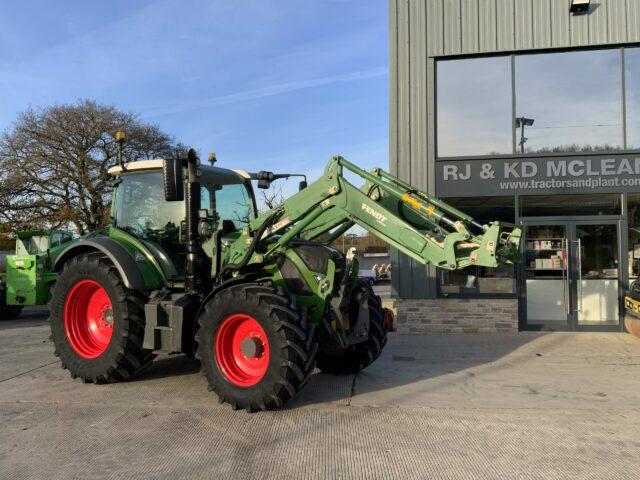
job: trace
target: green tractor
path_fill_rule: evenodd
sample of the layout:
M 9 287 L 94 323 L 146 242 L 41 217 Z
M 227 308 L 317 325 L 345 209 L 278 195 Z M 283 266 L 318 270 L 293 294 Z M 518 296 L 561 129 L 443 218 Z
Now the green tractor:
M 6 261 L 6 270 L 4 274 L 0 273 L 0 320 L 6 320 L 18 318 L 24 306 L 43 305 L 47 303 L 51 284 L 55 281 L 57 275 L 52 270 L 52 260 L 74 240 L 70 232 L 57 230 L 49 231 L 40 231 L 26 230 L 17 232 L 16 237 L 16 249 L 14 255 L 8 255 Z
M 253 174 L 201 164 L 194 150 L 190 150 L 187 158 L 140 161 L 114 167 L 109 171 L 116 180 L 109 228 L 73 243 L 56 255 L 51 266 L 58 276 L 51 292 L 50 320 L 55 352 L 72 377 L 95 383 L 126 381 L 149 365 L 157 353 L 182 353 L 199 358 L 203 375 L 221 402 L 251 411 L 279 408 L 303 387 L 315 368 L 334 374 L 357 372 L 375 361 L 385 346 L 390 315 L 368 284 L 358 279 L 358 261 L 328 246 L 354 225 L 360 226 L 416 260 L 450 270 L 472 265 L 492 267 L 518 259 L 520 230 L 497 222 L 483 224 L 378 168 L 368 173 L 338 156 L 330 159 L 321 178 L 307 186 L 304 180 L 298 192 L 270 211 L 257 216 L 252 180 L 265 189 L 275 180 L 294 175 L 263 172 Z M 364 184 L 358 189 L 343 176 L 345 169 L 362 179 Z

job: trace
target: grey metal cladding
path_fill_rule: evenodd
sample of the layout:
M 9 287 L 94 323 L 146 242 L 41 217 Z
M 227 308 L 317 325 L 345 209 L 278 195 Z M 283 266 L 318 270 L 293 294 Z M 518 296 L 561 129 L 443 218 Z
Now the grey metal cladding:
M 428 90 L 433 89 L 434 75 L 434 61 L 428 58 L 427 51 L 429 28 L 427 21 L 429 5 L 426 0 L 419 1 L 390 1 L 389 6 L 390 32 L 390 133 L 389 137 L 390 149 L 390 171 L 420 187 L 432 191 L 434 187 L 432 170 L 433 164 L 425 161 L 435 153 L 433 140 L 428 121 L 429 117 L 433 119 L 434 113 L 428 102 Z M 396 294 L 411 298 L 422 297 L 435 293 L 435 283 L 426 277 L 434 278 L 435 272 L 402 255 L 394 255 L 392 259 L 396 274 L 393 287 Z
M 640 0 L 604 0 L 593 2 L 589 15 L 569 15 L 569 0 L 389 0 L 394 4 L 421 4 L 428 9 L 428 22 L 428 56 L 436 56 L 536 49 L 564 48 L 578 46 L 630 43 L 640 41 Z M 396 28 L 403 29 L 403 25 L 397 23 Z

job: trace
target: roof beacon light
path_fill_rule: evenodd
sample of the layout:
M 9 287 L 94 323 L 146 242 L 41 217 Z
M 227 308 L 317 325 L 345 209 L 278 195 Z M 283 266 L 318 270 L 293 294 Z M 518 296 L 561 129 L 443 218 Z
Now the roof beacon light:
M 121 131 L 117 131 L 115 134 L 115 138 L 118 146 L 118 152 L 117 163 L 119 167 L 121 167 L 124 172 L 125 169 L 123 161 L 123 146 L 126 140 L 126 137 L 125 133 Z

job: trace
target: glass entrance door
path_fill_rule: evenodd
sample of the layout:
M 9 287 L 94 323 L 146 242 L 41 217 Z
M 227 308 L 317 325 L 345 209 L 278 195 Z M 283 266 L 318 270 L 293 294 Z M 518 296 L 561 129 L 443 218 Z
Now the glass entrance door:
M 619 284 L 620 273 L 619 264 L 619 221 L 608 221 L 597 223 L 586 221 L 525 222 L 524 229 L 525 240 L 523 252 L 523 294 L 526 329 L 568 330 L 584 330 L 617 327 L 620 321 L 619 308 L 620 297 Z
M 573 265 L 572 272 L 574 276 L 574 322 L 576 327 L 585 326 L 619 325 L 619 266 L 618 227 L 617 223 L 598 224 L 574 223 L 573 227 L 574 233 L 573 248 L 571 253 Z
M 569 229 L 567 224 L 529 224 L 524 227 L 525 236 L 524 253 L 526 318 L 528 328 L 541 328 L 546 325 L 566 328 L 570 311 L 570 302 L 568 261 Z

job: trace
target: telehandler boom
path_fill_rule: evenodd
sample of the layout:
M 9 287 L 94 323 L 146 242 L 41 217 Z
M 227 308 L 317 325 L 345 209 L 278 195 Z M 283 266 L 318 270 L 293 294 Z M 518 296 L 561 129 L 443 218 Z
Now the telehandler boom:
M 321 178 L 307 186 L 303 181 L 300 191 L 275 208 L 258 216 L 251 181 L 263 189 L 276 179 L 293 175 L 262 172 L 254 174 L 202 165 L 192 149 L 187 158 L 135 162 L 111 168 L 115 187 L 109 228 L 71 244 L 54 259 L 53 268 L 58 274 L 50 302 L 52 337 L 63 367 L 82 380 L 97 383 L 125 380 L 145 368 L 157 352 L 192 354 L 201 361 L 201 371 L 221 401 L 251 411 L 280 407 L 304 385 L 317 365 L 322 372 L 341 373 L 356 372 L 372 363 L 384 349 L 391 312 L 387 311 L 366 281 L 358 280 L 358 259 L 329 247 L 330 243 L 356 224 L 416 260 L 452 270 L 472 265 L 492 267 L 518 260 L 521 230 L 496 222 L 482 224 L 456 209 L 378 168 L 368 173 L 339 156 L 330 159 Z M 345 176 L 345 170 L 362 179 L 363 185 L 357 189 Z

